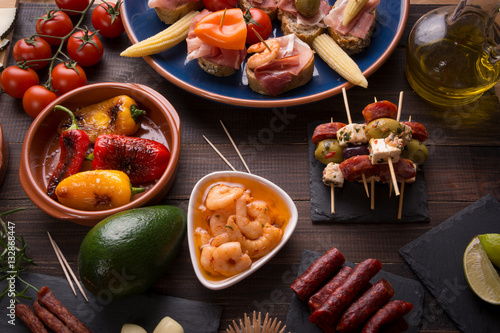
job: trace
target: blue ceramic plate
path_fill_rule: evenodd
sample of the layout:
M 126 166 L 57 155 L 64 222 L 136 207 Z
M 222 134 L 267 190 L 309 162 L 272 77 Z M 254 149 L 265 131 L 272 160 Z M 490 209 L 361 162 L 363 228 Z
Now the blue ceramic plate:
M 220 102 L 235 105 L 255 107 L 274 107 L 298 105 L 318 101 L 337 94 L 344 88 L 349 88 L 353 85 L 342 78 L 317 56 L 315 60 L 315 69 L 313 78 L 310 82 L 303 86 L 276 97 L 265 96 L 254 92 L 245 84 L 244 66 L 235 74 L 229 77 L 217 77 L 207 74 L 198 66 L 197 61 L 186 62 L 186 41 L 172 48 L 159 54 L 143 57 L 158 73 L 174 84 L 190 92 L 203 97 Z M 363 53 L 352 56 L 366 77 L 373 73 L 389 58 L 402 36 L 408 15 L 409 7 L 409 0 L 382 0 L 377 9 L 377 22 L 370 46 Z M 124 0 L 123 4 L 124 24 L 131 43 L 136 43 L 149 37 L 165 29 L 166 25 L 158 19 L 154 9 L 150 9 L 147 5 L 148 0 Z M 277 20 L 274 24 L 273 36 L 281 36 L 280 25 Z

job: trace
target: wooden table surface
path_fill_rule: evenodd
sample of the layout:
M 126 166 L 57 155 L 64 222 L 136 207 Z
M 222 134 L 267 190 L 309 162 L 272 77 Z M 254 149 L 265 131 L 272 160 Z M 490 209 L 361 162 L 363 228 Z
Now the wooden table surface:
M 315 224 L 311 223 L 306 123 L 319 119 L 345 119 L 343 100 L 341 94 L 309 105 L 269 109 L 240 107 L 216 103 L 183 91 L 157 74 L 141 59 L 117 60 L 119 51 L 115 42 L 106 41 L 106 52 L 114 56 L 105 56 L 99 65 L 88 69 L 89 83 L 104 81 L 137 82 L 146 84 L 162 93 L 178 111 L 182 126 L 181 154 L 177 178 L 171 190 L 162 202 L 186 209 L 190 192 L 197 180 L 212 171 L 229 169 L 204 141 L 201 135 L 206 135 L 240 171 L 244 169 L 218 121 L 223 119 L 237 145 L 244 147 L 243 154 L 252 172 L 266 178 L 280 186 L 292 197 L 299 211 L 299 222 L 294 234 L 284 248 L 266 265 L 243 282 L 223 291 L 211 291 L 202 286 L 197 280 L 190 262 L 186 238 L 172 269 L 156 283 L 153 289 L 158 293 L 217 304 L 223 307 L 220 331 L 225 330 L 231 321 L 255 310 L 267 312 L 285 322 L 292 294 L 289 288 L 290 276 L 294 276 L 304 248 L 323 253 L 332 246 L 338 247 L 349 261 L 358 262 L 370 257 L 380 259 L 387 271 L 417 280 L 417 278 L 398 252 L 400 248 L 490 192 L 498 200 L 500 196 L 500 139 L 498 135 L 500 103 L 492 90 L 488 92 L 475 104 L 460 108 L 441 108 L 428 104 L 412 91 L 404 76 L 404 47 L 408 33 L 416 19 L 432 8 L 419 0 L 414 0 L 405 33 L 395 52 L 383 66 L 368 79 L 370 86 L 366 89 L 356 87 L 348 90 L 350 109 L 355 115 L 353 120 L 360 120 L 357 113 L 376 96 L 379 100 L 386 99 L 397 103 L 399 91 L 404 91 L 404 109 L 414 120 L 425 124 L 429 132 L 429 158 L 425 165 L 426 186 L 430 213 L 430 223 L 401 224 Z M 71 223 L 59 221 L 47 215 L 31 202 L 22 189 L 18 176 L 21 149 L 24 136 L 32 121 L 23 111 L 21 102 L 3 93 L 0 96 L 0 123 L 9 146 L 10 156 L 6 178 L 0 186 L 0 212 L 20 207 L 27 209 L 7 218 L 16 223 L 16 233 L 22 234 L 29 245 L 29 252 L 38 264 L 29 271 L 62 277 L 63 273 L 47 237 L 48 230 L 76 271 L 79 244 L 90 228 Z M 457 328 L 430 293 L 426 292 L 421 327 L 421 332 L 456 332 Z M 276 121 L 282 121 L 282 130 L 273 130 Z M 54 3 L 34 0 L 20 3 Z M 8 56 L 8 65 L 13 64 L 12 56 Z M 129 66 L 121 66 L 125 60 Z M 136 70 L 130 71 L 131 63 Z

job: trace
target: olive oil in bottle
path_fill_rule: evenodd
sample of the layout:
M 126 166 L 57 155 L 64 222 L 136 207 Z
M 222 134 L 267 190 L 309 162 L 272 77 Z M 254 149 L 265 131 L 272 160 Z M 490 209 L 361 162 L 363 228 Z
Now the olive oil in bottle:
M 407 79 L 414 90 L 423 98 L 433 103 L 446 106 L 465 105 L 477 99 L 487 90 L 494 86 L 500 79 L 500 48 L 498 44 L 500 36 L 495 35 L 494 18 L 496 10 L 489 7 L 498 8 L 498 3 L 495 5 L 493 0 L 476 0 L 476 2 L 490 2 L 482 7 L 477 4 L 473 5 L 468 0 L 464 0 L 456 7 L 445 7 L 434 10 L 423 16 L 415 25 L 410 33 L 406 50 L 406 66 L 405 71 Z

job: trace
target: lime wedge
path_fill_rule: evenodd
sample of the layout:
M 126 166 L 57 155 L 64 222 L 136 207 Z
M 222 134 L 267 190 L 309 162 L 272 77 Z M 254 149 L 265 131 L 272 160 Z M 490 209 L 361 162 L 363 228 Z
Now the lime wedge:
M 474 293 L 486 302 L 497 305 L 500 305 L 500 276 L 488 258 L 486 253 L 482 247 L 478 237 L 475 236 L 466 248 L 463 259 L 465 275 L 468 283 Z
M 500 234 L 496 233 L 492 233 L 488 234 L 479 235 L 478 237 L 482 246 L 488 257 L 492 262 L 495 265 L 500 268 Z

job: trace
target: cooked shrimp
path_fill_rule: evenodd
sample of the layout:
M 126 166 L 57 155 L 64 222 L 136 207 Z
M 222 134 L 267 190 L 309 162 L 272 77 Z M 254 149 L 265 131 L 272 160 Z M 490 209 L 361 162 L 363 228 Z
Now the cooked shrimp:
M 211 236 L 206 229 L 199 227 L 198 226 L 195 230 L 194 234 L 195 240 L 195 244 L 200 244 L 200 246 L 203 246 L 209 243 L 211 238 Z
M 205 201 L 207 208 L 211 210 L 216 210 L 226 208 L 235 205 L 237 199 L 244 193 L 244 189 L 239 187 L 231 187 L 227 185 L 223 184 L 219 184 L 212 187 L 209 192 Z
M 270 223 L 270 218 L 267 206 L 264 201 L 253 201 L 247 205 L 246 202 L 251 199 L 244 195 L 238 199 L 236 205 L 236 215 L 235 219 L 237 224 L 244 236 L 250 239 L 256 239 L 262 235 L 264 225 Z
M 237 274 L 247 269 L 252 265 L 252 261 L 248 254 L 242 252 L 241 244 L 238 242 L 229 242 L 223 244 L 216 248 L 213 252 L 213 267 L 215 271 L 225 276 L 232 276 Z
M 220 275 L 219 273 L 214 270 L 214 263 L 213 254 L 216 248 L 217 247 L 211 246 L 204 246 L 201 251 L 200 260 L 201 265 L 203 269 L 204 269 L 209 273 L 213 275 Z
M 228 218 L 232 215 L 234 215 L 234 208 L 233 210 L 227 209 L 220 209 L 215 211 L 214 211 L 209 221 L 210 229 L 211 233 L 212 231 L 212 236 L 217 236 L 225 232 L 227 228 L 225 228 Z
M 268 224 L 264 226 L 264 227 L 262 236 L 255 240 L 249 240 L 243 237 L 240 241 L 242 246 L 243 251 L 246 251 L 252 259 L 260 258 L 268 253 L 277 246 L 280 241 L 282 237 L 282 230 L 275 226 Z
M 235 241 L 239 242 L 243 237 L 242 233 L 236 222 L 236 215 L 233 215 L 228 218 L 227 223 L 224 227 L 225 229 L 224 233 L 222 233 L 216 236 L 210 241 L 210 245 L 215 246 L 219 246 L 223 244 L 228 242 Z
M 280 48 L 278 41 L 274 40 L 267 40 L 265 43 L 261 42 L 252 45 L 248 47 L 247 52 L 250 53 L 256 53 L 248 58 L 247 64 L 248 68 L 253 69 L 259 66 L 268 62 L 277 59 Z

